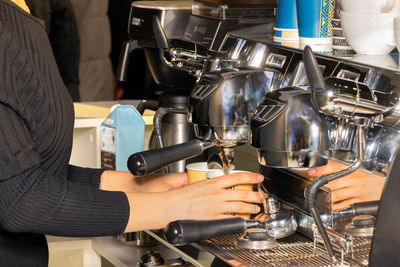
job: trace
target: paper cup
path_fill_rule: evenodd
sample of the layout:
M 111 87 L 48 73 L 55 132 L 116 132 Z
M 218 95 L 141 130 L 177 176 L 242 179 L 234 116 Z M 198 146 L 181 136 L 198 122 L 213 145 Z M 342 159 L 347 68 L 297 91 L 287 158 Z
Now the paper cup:
M 299 29 L 300 42 L 308 44 L 331 44 L 333 32 L 332 28 L 332 23 L 334 12 L 334 0 L 296 0 L 297 6 L 298 27 Z
M 207 173 L 222 172 L 220 169 L 209 169 L 207 166 L 207 162 L 195 162 L 197 163 L 193 163 L 186 165 L 186 168 L 188 176 L 188 180 L 189 184 L 190 184 L 201 181 L 207 179 L 206 175 Z M 231 165 L 231 169 L 233 169 L 236 167 L 233 165 Z
M 296 4 L 296 0 L 279 0 L 278 3 L 277 13 L 276 20 L 276 28 L 283 29 L 298 29 L 297 9 Z
M 222 170 L 218 170 L 216 171 L 208 172 L 206 175 L 207 179 L 211 179 L 225 175 L 225 174 Z M 253 186 L 252 184 L 249 184 L 245 185 L 237 185 L 230 188 L 228 188 L 234 190 L 237 189 L 253 191 Z M 229 215 L 235 216 L 239 216 L 244 217 L 248 219 L 250 219 L 250 214 L 245 214 L 235 213 Z M 249 173 L 248 171 L 238 170 L 232 170 L 228 173 L 230 174 L 239 173 Z
M 296 40 L 297 39 L 284 38 L 274 37 L 273 40 L 275 43 L 280 45 L 288 47 L 299 48 L 300 44 L 298 39 Z
M 311 44 L 307 46 L 310 46 L 314 53 L 318 53 L 319 54 L 332 56 L 333 54 L 333 47 L 332 45 L 316 44 Z M 306 44 L 302 44 L 301 42 L 300 48 L 303 49 L 305 48 Z

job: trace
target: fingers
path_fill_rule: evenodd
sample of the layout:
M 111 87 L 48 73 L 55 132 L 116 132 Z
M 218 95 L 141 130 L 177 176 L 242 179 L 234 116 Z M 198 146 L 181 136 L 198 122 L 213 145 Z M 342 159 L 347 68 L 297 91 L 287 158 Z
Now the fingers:
M 244 172 L 242 173 L 238 173 L 227 175 L 212 179 L 209 179 L 208 181 L 217 183 L 220 188 L 228 188 L 237 185 L 254 184 L 262 182 L 264 178 L 261 174 L 253 173 L 248 173 Z
M 187 173 L 181 172 L 183 173 L 175 173 L 167 175 L 170 177 L 164 178 L 169 182 L 175 187 L 181 187 L 187 185 L 188 185 L 188 178 Z
M 345 165 L 335 161 L 329 161 L 327 165 L 319 167 L 311 168 L 308 171 L 308 175 L 311 177 L 316 177 L 336 172 L 345 168 Z
M 261 222 L 265 222 L 269 219 L 269 215 L 268 215 L 264 213 L 259 213 L 261 214 L 256 215 L 254 219 Z
M 349 208 L 353 203 L 361 202 L 359 198 L 351 198 L 353 199 L 348 199 L 338 203 L 333 204 L 332 207 L 332 211 L 337 212 L 341 210 Z
M 261 200 L 259 196 L 258 192 L 255 192 L 248 190 L 234 189 L 236 190 L 227 190 L 226 194 L 224 196 L 224 200 L 227 201 L 241 201 L 251 203 L 261 203 Z
M 353 188 L 348 187 L 340 189 L 334 191 L 333 190 L 331 194 L 332 198 L 332 202 L 334 203 L 339 202 L 344 200 L 353 198 L 356 196 L 362 196 L 362 193 L 360 192 L 356 192 L 358 191 Z
M 257 205 L 241 202 L 226 202 L 221 209 L 222 209 L 221 212 L 225 214 L 227 213 L 242 214 L 256 214 L 260 212 L 260 207 Z

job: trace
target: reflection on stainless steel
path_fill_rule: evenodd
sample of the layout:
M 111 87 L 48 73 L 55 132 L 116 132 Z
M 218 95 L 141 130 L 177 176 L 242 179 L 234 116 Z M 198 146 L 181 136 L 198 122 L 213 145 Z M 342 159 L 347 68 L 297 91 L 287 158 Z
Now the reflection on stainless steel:
M 231 59 L 227 59 L 215 57 L 211 58 L 205 62 L 202 72 L 203 73 L 208 73 L 216 71 L 229 70 L 235 71 L 239 70 L 239 68 L 244 66 L 241 61 Z
M 163 53 L 163 58 L 166 64 L 168 64 L 170 67 L 185 71 L 191 74 L 196 76 L 200 76 L 206 62 L 210 57 L 207 50 L 200 46 L 194 43 L 177 42 L 174 47 L 169 48 L 168 50 Z
M 292 235 L 297 229 L 297 222 L 294 215 L 293 211 L 282 207 L 278 199 L 267 191 L 263 184 L 258 184 L 258 191 L 259 195 L 262 200 L 264 207 L 264 215 L 258 216 L 258 219 L 265 224 L 265 228 L 269 236 L 275 239 L 283 238 Z
M 372 237 L 373 235 L 375 223 L 375 217 L 370 215 L 362 215 L 352 218 L 352 221 L 345 226 L 345 233 L 350 236 L 355 237 Z
M 274 91 L 267 94 L 254 113 L 251 124 L 253 130 L 252 141 L 252 145 L 258 148 L 259 154 L 259 162 L 264 165 L 280 168 L 296 168 L 319 166 L 327 164 L 329 143 L 328 138 L 328 124 L 325 116 L 313 108 L 311 102 L 311 96 L 310 92 L 297 88 L 287 88 Z
M 189 120 L 193 123 L 197 137 L 204 140 L 212 140 L 216 142 L 218 146 L 225 147 L 230 147 L 244 143 L 248 141 L 250 137 L 250 117 L 254 110 L 265 94 L 276 86 L 279 72 L 272 70 L 258 71 L 243 70 L 232 72 L 214 72 L 203 75 L 192 92 L 189 101 Z
M 372 91 L 364 84 L 337 78 L 328 78 L 325 82 L 327 86 L 323 89 L 313 91 L 313 97 L 314 103 L 320 111 L 332 116 L 350 118 L 354 119 L 374 116 L 375 117 L 385 114 L 389 114 L 393 112 L 395 104 L 397 104 L 398 98 L 397 94 L 390 93 L 388 94 Z

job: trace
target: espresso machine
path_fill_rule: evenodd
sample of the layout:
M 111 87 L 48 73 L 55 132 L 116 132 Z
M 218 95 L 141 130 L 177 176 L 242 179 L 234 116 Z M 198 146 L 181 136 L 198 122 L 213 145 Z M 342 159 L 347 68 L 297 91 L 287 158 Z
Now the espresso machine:
M 398 170 L 396 162 L 400 160 L 396 156 L 400 142 L 398 100 L 400 77 L 397 70 L 380 68 L 333 57 L 312 54 L 307 48 L 303 56 L 303 51 L 271 44 L 268 40 L 231 35 L 225 39 L 220 50 L 228 52 L 225 60 L 240 60 L 256 53 L 263 56 L 261 63 L 251 71 L 255 72 L 276 70 L 276 82 L 266 94 L 251 117 L 251 144 L 258 149 L 258 158 L 261 173 L 266 177 L 264 184 L 270 195 L 274 196 L 287 208 L 296 213 L 297 233 L 278 240 L 279 246 L 265 249 L 255 246 L 250 249 L 241 245 L 239 233 L 244 236 L 251 229 L 265 229 L 265 224 L 235 218 L 224 221 L 202 222 L 175 221 L 167 232 L 167 240 L 173 244 L 180 245 L 201 240 L 198 244 L 227 262 L 255 266 L 295 265 L 300 266 L 325 266 L 339 264 L 350 266 L 377 266 L 384 261 L 386 266 L 397 266 L 396 250 L 399 246 L 400 239 L 395 228 L 396 223 L 391 220 L 398 205 L 397 180 Z M 329 189 L 323 186 L 328 182 L 342 177 L 358 169 L 387 178 L 381 202 L 357 203 L 342 212 L 333 212 Z M 307 168 L 325 165 L 330 160 L 338 160 L 350 166 L 343 171 L 311 180 L 304 172 Z M 196 102 L 192 101 L 189 108 L 191 117 L 196 109 Z M 210 125 L 211 117 L 203 116 L 204 125 Z M 255 235 L 253 239 L 258 241 L 266 236 Z M 196 126 L 200 134 L 202 127 Z
M 396 177 L 399 173 L 397 152 L 400 143 L 399 108 L 398 100 L 400 77 L 397 70 L 380 68 L 333 57 L 312 54 L 308 49 L 304 51 L 270 44 L 270 38 L 256 34 L 250 38 L 248 29 L 225 36 L 217 52 L 210 49 L 198 49 L 197 42 L 194 49 L 175 49 L 173 43 L 162 37 L 159 43 L 163 56 L 173 69 L 182 69 L 199 78 L 189 97 L 188 117 L 194 128 L 196 139 L 189 142 L 161 150 L 149 151 L 133 155 L 128 162 L 130 170 L 136 175 L 144 175 L 178 160 L 201 154 L 212 146 L 222 148 L 233 161 L 233 148 L 249 141 L 257 149 L 260 172 L 265 176 L 264 193 L 266 221 L 237 218 L 213 221 L 180 221 L 171 223 L 166 233 L 166 238 L 171 244 L 178 245 L 199 241 L 198 245 L 234 266 L 330 266 L 339 264 L 349 266 L 378 266 L 384 262 L 386 266 L 396 265 L 396 252 L 400 247 L 400 236 L 391 217 L 398 208 L 399 194 L 395 191 L 399 186 Z M 328 182 L 342 177 L 359 169 L 387 178 L 381 202 L 357 203 L 342 212 L 332 212 L 331 190 L 323 186 Z M 337 160 L 350 166 L 343 171 L 312 180 L 303 173 L 307 168 L 325 165 L 330 160 Z M 259 27 L 254 25 L 249 33 L 259 33 Z

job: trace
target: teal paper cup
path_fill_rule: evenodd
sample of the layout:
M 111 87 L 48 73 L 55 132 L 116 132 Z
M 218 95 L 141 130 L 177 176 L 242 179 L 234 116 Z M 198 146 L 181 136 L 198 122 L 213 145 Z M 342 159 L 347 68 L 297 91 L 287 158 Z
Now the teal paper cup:
M 277 13 L 276 20 L 276 28 L 279 29 L 283 30 L 292 29 L 298 29 L 297 9 L 296 4 L 296 0 L 279 0 L 278 3 Z M 283 37 L 281 36 L 276 36 L 279 37 Z
M 332 23 L 334 12 L 334 0 L 296 0 L 297 6 L 297 13 L 298 23 L 300 42 L 306 44 L 332 44 L 332 40 L 333 30 Z

